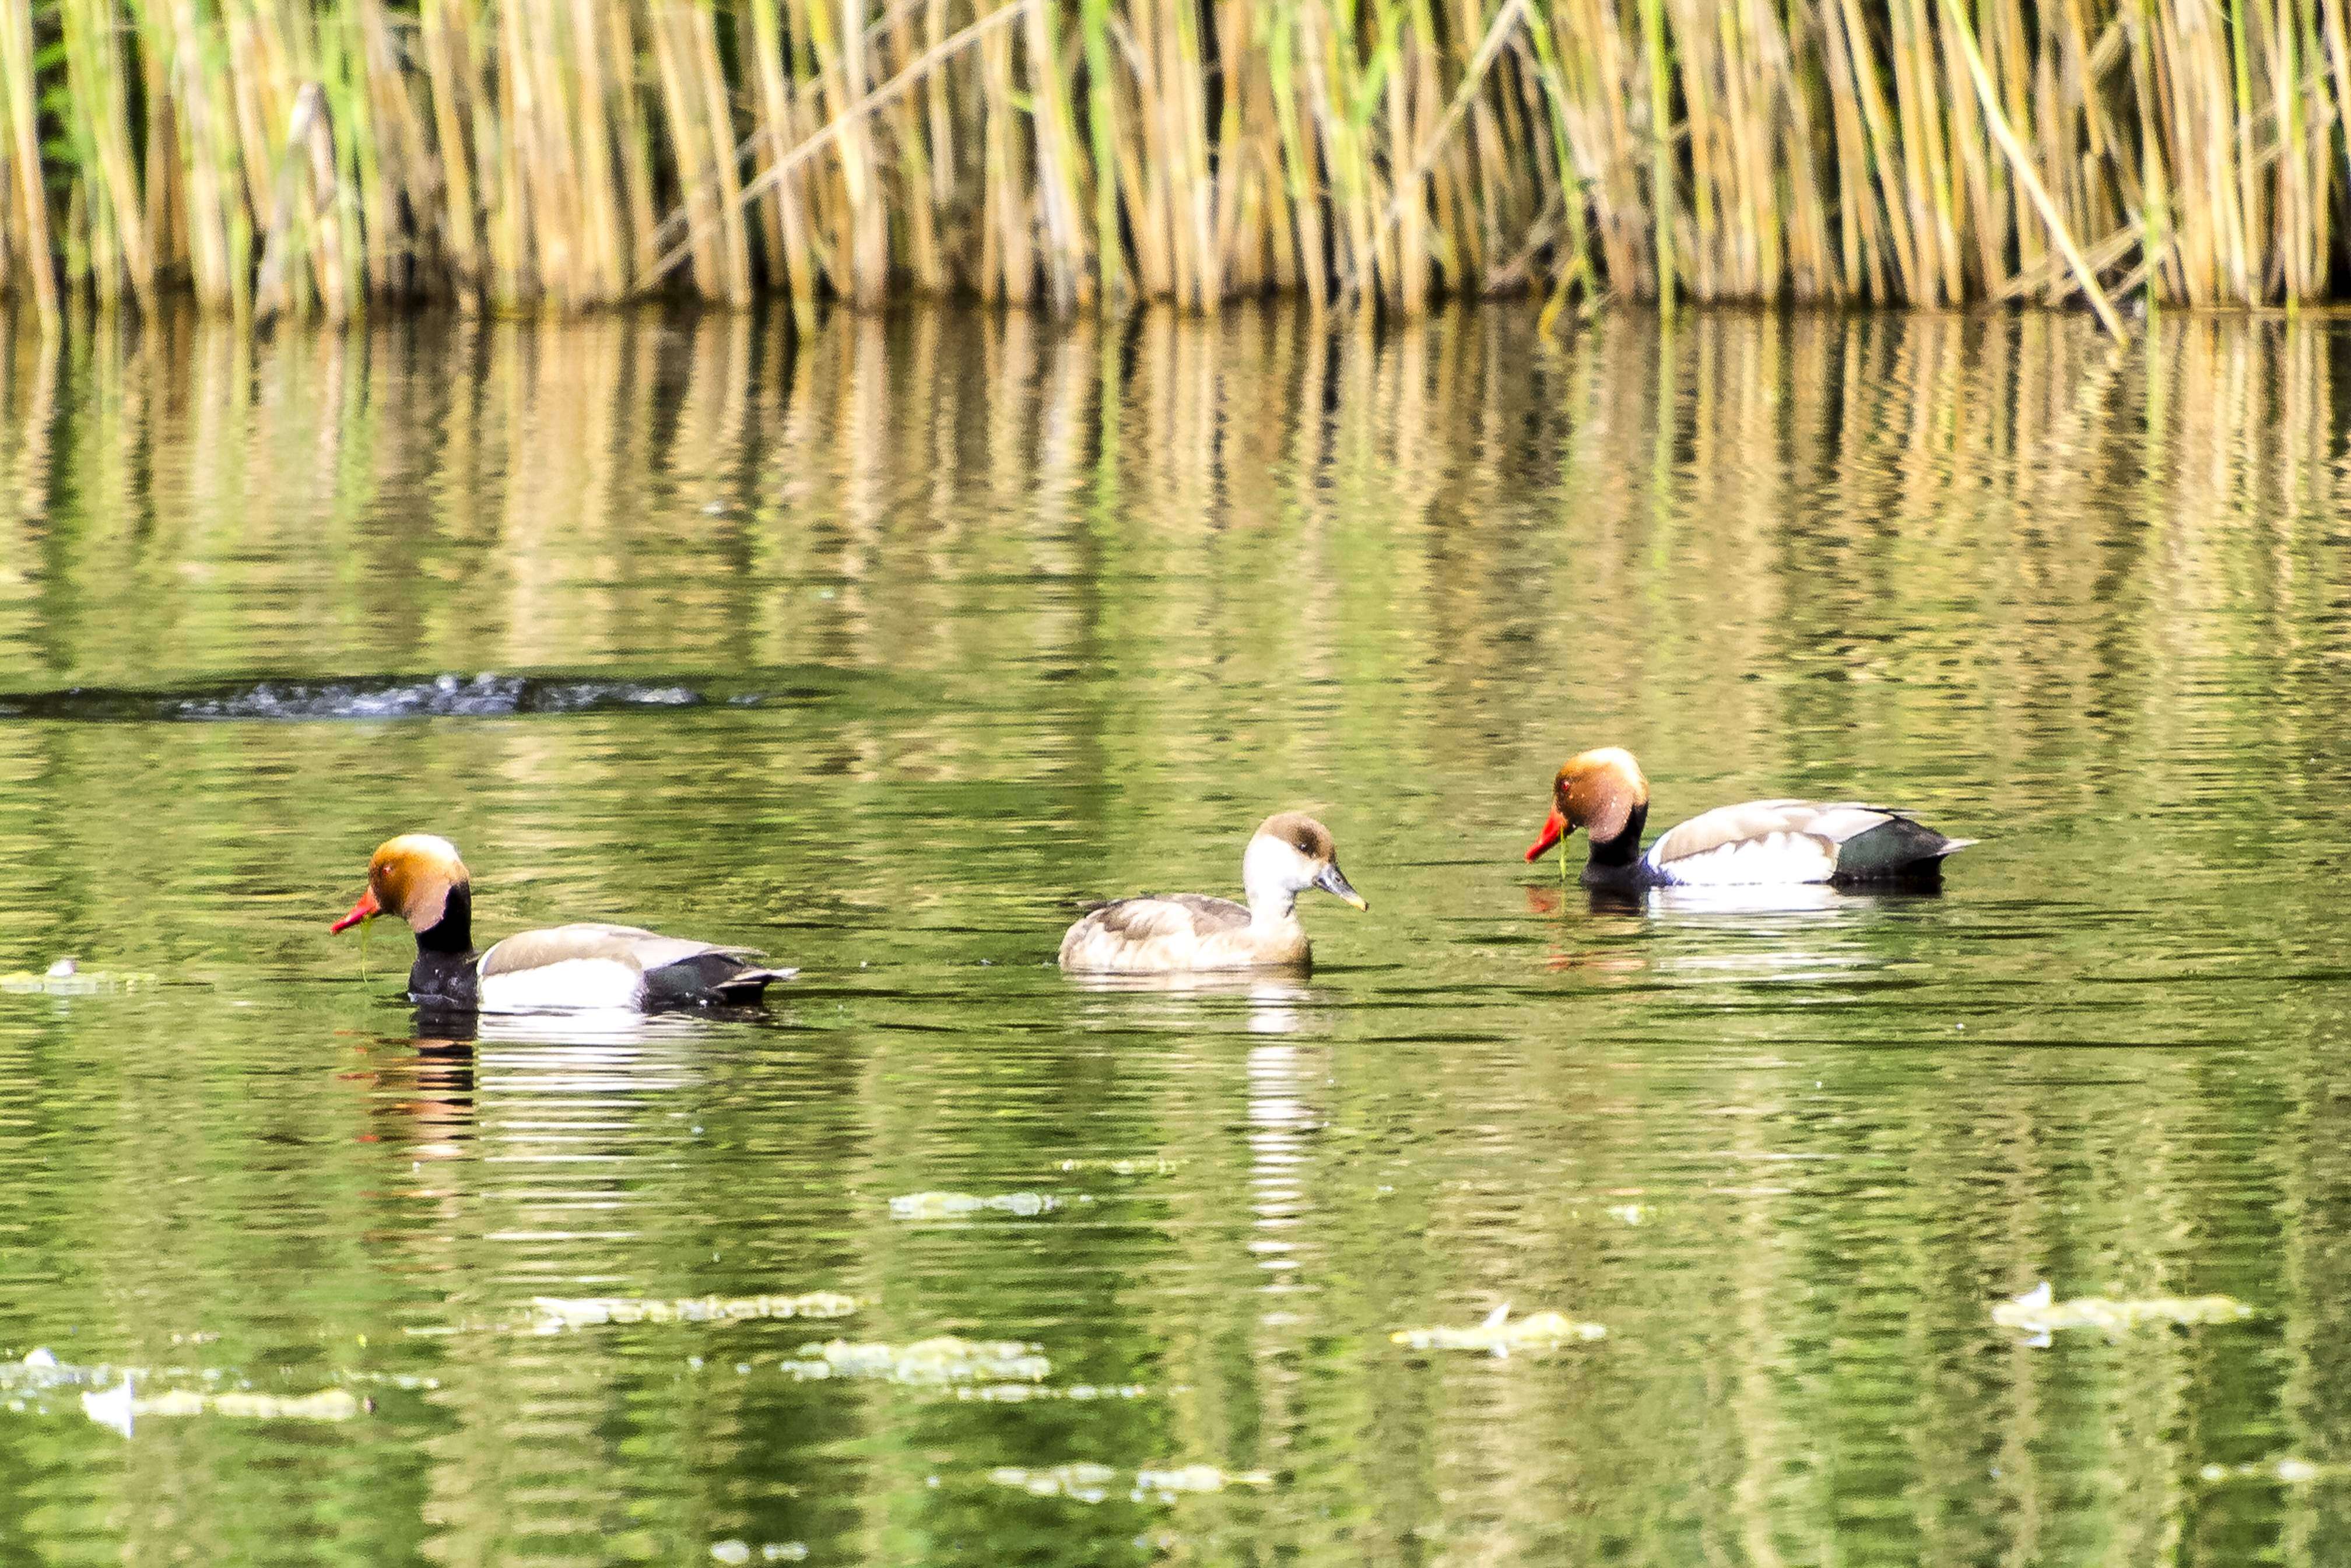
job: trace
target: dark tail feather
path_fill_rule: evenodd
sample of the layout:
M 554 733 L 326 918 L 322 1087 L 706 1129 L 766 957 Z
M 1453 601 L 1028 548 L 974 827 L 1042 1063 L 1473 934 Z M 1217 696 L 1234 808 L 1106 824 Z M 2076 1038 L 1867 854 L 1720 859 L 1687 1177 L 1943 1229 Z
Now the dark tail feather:
M 776 968 L 748 967 L 717 983 L 713 988 L 721 1000 L 730 1003 L 758 1002 L 769 984 L 790 980 L 799 972 L 797 968 Z
M 729 954 L 707 952 L 645 973 L 644 983 L 648 1006 L 657 1008 L 758 1004 L 768 985 L 797 975 L 797 968 L 772 969 L 750 965 Z

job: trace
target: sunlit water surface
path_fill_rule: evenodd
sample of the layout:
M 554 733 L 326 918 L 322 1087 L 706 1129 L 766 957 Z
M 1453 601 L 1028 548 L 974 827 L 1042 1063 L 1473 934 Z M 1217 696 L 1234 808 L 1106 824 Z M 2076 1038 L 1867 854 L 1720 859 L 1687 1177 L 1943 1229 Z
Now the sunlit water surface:
M 2220 1563 L 2351 1561 L 2351 332 L 2165 317 L 2151 345 L 2114 350 L 2081 319 L 1612 318 L 1554 348 L 1500 308 L 1379 337 L 1250 311 L 1102 334 L 976 314 L 833 321 L 797 342 L 781 319 L 613 319 L 565 328 L 424 322 L 256 345 L 187 323 L 0 342 L 0 972 L 55 959 L 162 980 L 120 995 L 0 995 L 0 1364 L 46 1349 L 60 1370 L 0 1372 L 0 1562 L 10 1563 Z M 763 947 L 804 971 L 763 1019 L 434 1027 L 399 1000 L 405 933 L 329 938 L 379 839 L 422 828 L 464 847 L 485 939 L 529 923 L 614 916 Z M 1610 742 L 1641 755 L 1662 826 L 1705 806 L 1771 793 L 1861 794 L 1976 838 L 1939 898 L 1712 899 L 1611 909 L 1520 860 L 1567 753 Z M 1371 913 L 1311 899 L 1314 976 L 1160 989 L 1072 984 L 1050 961 L 1080 900 L 1145 888 L 1233 891 L 1248 829 L 1292 804 L 1325 818 Z M 2251 1321 L 2026 1341 L 1990 1311 L 2045 1278 L 2061 1296 L 2231 1295 Z M 848 1295 L 849 1317 L 557 1325 L 533 1299 Z M 1398 1329 L 1476 1323 L 1501 1304 L 1605 1325 L 1605 1339 L 1508 1356 L 1405 1348 Z M 134 1396 L 347 1393 L 340 1414 L 137 1414 L 129 1438 L 82 1408 L 132 1367 Z M 897 1364 L 894 1382 L 804 1346 L 1011 1341 L 1009 1364 Z

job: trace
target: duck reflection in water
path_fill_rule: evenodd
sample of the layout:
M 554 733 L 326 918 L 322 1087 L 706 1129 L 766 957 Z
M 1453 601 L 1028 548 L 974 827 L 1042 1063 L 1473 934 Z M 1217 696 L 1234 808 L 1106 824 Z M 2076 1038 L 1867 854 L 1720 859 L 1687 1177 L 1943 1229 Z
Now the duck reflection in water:
M 1310 998 L 1311 988 L 1297 972 L 1237 971 L 1169 971 L 1144 974 L 1077 973 L 1069 977 L 1076 989 L 1097 993 L 1155 993 L 1171 998 L 1235 998 L 1248 1002 L 1245 1028 L 1252 1034 L 1277 1035 L 1299 1032 L 1305 1024 L 1301 1009 Z M 1180 1004 L 1143 1011 L 1123 1009 L 1105 1019 L 1120 1028 L 1157 1022 L 1178 1028 L 1197 1027 L 1209 1009 Z
M 1778 914 L 1834 914 L 1942 898 L 1942 889 L 1932 885 L 1876 887 L 1864 891 L 1822 883 L 1698 887 L 1578 887 L 1579 902 L 1593 915 L 1667 916 L 1740 915 Z M 1568 895 L 1558 885 L 1537 883 L 1525 887 L 1528 912 L 1536 915 L 1556 915 L 1567 906 Z

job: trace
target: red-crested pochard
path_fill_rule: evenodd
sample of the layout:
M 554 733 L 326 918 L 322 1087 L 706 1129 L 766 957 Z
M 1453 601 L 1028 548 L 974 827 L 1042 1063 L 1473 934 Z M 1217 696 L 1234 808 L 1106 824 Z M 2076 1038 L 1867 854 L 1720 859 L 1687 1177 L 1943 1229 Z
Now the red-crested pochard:
M 1321 822 L 1300 812 L 1283 812 L 1269 818 L 1256 831 L 1245 852 L 1243 872 L 1247 905 L 1202 894 L 1139 895 L 1098 904 L 1068 929 L 1058 959 L 1064 970 L 1102 973 L 1137 973 L 1310 966 L 1311 946 L 1293 908 L 1298 894 L 1317 886 L 1361 910 L 1369 906 L 1339 870 L 1332 834 Z
M 1604 747 L 1579 754 L 1559 770 L 1553 784 L 1553 808 L 1525 859 L 1534 861 L 1578 827 L 1587 829 L 1591 852 L 1581 881 L 1593 887 L 1724 886 L 1784 883 L 1930 883 L 1939 877 L 1943 859 L 1978 841 L 1947 837 L 1898 810 L 1858 803 L 1771 800 L 1718 808 L 1677 825 L 1642 853 L 1640 841 L 1649 805 L 1647 783 L 1634 756 L 1620 747 Z
M 472 948 L 470 875 L 452 843 L 434 835 L 407 834 L 385 841 L 371 858 L 368 889 L 331 929 L 337 933 L 387 914 L 405 919 L 414 932 L 418 952 L 409 977 L 412 1000 L 456 1009 L 510 1011 L 558 1009 L 663 1009 L 681 1006 L 757 1003 L 767 986 L 798 972 L 749 964 L 758 949 L 721 946 L 617 925 L 585 923 L 526 932 L 503 939 L 477 957 Z

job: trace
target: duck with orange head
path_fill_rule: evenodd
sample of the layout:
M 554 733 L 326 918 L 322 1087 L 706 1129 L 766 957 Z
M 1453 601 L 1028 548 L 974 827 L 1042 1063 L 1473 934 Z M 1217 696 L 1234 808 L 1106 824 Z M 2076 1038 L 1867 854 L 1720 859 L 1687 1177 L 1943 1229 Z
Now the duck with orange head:
M 717 946 L 623 925 L 582 922 L 517 934 L 476 956 L 473 948 L 470 874 L 452 842 L 430 834 L 406 834 L 385 841 L 371 859 L 367 891 L 330 929 L 338 933 L 386 915 L 403 919 L 416 936 L 417 955 L 410 974 L 410 997 L 420 1005 L 486 1011 L 610 1009 L 652 1011 L 678 1007 L 756 1004 L 768 986 L 798 971 L 755 966 L 756 949 Z
M 1552 810 L 1525 859 L 1535 861 L 1579 827 L 1586 831 L 1591 845 L 1582 881 L 1587 886 L 1604 888 L 1821 883 L 1929 886 L 1939 881 L 1943 859 L 1977 841 L 1948 837 L 1897 810 L 1858 803 L 1776 799 L 1717 808 L 1671 828 L 1644 852 L 1640 841 L 1650 805 L 1647 782 L 1632 753 L 1614 747 L 1584 751 L 1561 768 L 1553 782 Z

